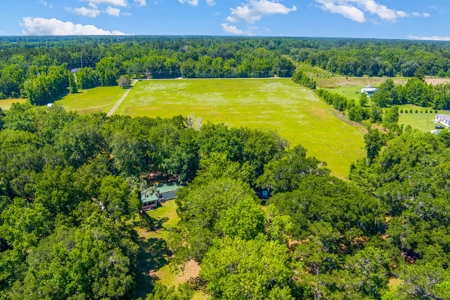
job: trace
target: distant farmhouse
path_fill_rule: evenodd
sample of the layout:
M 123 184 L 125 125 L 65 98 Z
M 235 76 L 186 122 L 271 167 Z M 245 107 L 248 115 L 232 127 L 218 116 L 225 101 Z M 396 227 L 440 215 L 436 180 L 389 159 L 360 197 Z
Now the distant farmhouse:
M 440 123 L 448 127 L 450 126 L 450 116 L 448 115 L 442 114 L 438 114 L 436 117 L 436 123 Z
M 373 94 L 374 93 L 379 90 L 378 88 L 374 88 L 369 85 L 367 86 L 361 90 L 361 93 L 364 93 L 367 94 L 370 98 Z

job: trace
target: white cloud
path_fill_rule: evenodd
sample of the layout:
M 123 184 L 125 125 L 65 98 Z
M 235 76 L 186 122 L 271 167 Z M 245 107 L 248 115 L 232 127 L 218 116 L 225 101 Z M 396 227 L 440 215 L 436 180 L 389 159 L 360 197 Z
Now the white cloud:
M 418 40 L 422 40 L 439 41 L 450 41 L 450 37 L 436 36 L 423 37 L 415 36 L 411 36 L 410 34 L 409 39 Z
M 120 15 L 120 11 L 121 13 L 120 9 L 111 7 L 112 6 L 108 6 L 106 10 L 106 13 L 112 16 L 113 16 L 119 17 Z
M 235 26 L 226 24 L 227 23 L 222 23 L 221 25 L 224 31 L 228 33 L 236 34 L 241 35 L 239 34 L 244 34 L 244 31 L 243 31 L 239 29 Z
M 216 4 L 215 0 L 206 0 L 206 1 L 209 6 L 214 6 Z
M 101 14 L 100 13 L 100 12 L 95 4 L 89 2 L 90 8 L 83 7 L 79 8 L 66 8 L 66 10 L 74 13 L 78 15 L 95 18 L 96 17 Z
M 280 3 L 276 2 L 276 0 L 271 1 L 269 0 L 248 0 L 247 2 L 242 4 L 242 6 L 238 6 L 235 8 L 231 8 L 231 16 L 227 17 L 227 20 L 231 22 L 238 22 L 243 20 L 250 24 L 260 20 L 263 16 L 275 14 L 287 14 L 297 10 L 296 6 L 289 8 Z
M 39 3 L 50 8 L 51 10 L 53 7 L 53 6 L 48 4 L 47 2 L 43 0 L 39 0 Z
M 128 12 L 124 12 L 123 15 L 127 17 L 133 16 L 132 15 L 132 13 Z
M 199 0 L 179 0 L 180 3 L 187 3 L 194 6 L 197 6 L 199 2 Z
M 124 7 L 128 5 L 128 4 L 127 0 L 83 0 L 81 1 L 89 2 L 95 4 L 107 4 L 115 6 L 119 6 Z
M 147 5 L 146 0 L 134 0 L 135 4 L 136 2 L 138 6 L 145 6 Z
M 19 24 L 23 29 L 22 33 L 25 35 L 41 36 L 45 36 L 84 35 L 125 35 L 125 33 L 116 30 L 112 32 L 98 28 L 92 25 L 87 25 L 75 24 L 71 22 L 64 22 L 60 20 L 53 18 L 51 19 L 39 18 L 24 17 L 23 22 Z
M 319 7 L 324 10 L 333 13 L 339 14 L 345 17 L 360 23 L 366 22 L 366 18 L 365 13 L 369 13 L 375 15 L 384 20 L 395 22 L 399 18 L 414 16 L 415 17 L 428 17 L 431 15 L 427 13 L 419 13 L 415 12 L 410 14 L 403 11 L 391 9 L 384 5 L 378 3 L 374 0 L 314 0 L 321 5 Z

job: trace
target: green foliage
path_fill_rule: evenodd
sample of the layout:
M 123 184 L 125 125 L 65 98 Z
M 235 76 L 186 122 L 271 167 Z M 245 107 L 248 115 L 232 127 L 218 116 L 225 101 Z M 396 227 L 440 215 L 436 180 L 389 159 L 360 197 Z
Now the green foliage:
M 338 94 L 328 92 L 328 91 L 322 89 L 318 89 L 317 92 L 318 96 L 323 99 L 327 103 L 331 105 L 336 109 L 340 111 L 343 111 L 348 108 L 348 99 L 345 97 Z
M 367 156 L 369 163 L 370 165 L 378 155 L 380 151 L 385 144 L 385 139 L 383 135 L 379 130 L 375 129 L 370 129 L 368 133 L 366 134 L 364 138 L 366 145 Z
M 244 240 L 253 240 L 259 233 L 264 233 L 265 225 L 265 216 L 264 212 L 259 205 L 255 203 L 255 201 L 249 199 L 245 199 L 227 210 L 220 222 L 219 226 L 225 235 L 234 238 L 238 238 Z
M 359 103 L 361 107 L 363 107 L 367 106 L 369 98 L 368 97 L 366 93 L 361 93 L 360 96 Z
M 29 80 L 24 83 L 24 89 L 30 103 L 34 105 L 42 105 L 56 101 L 59 97 L 66 93 L 69 85 L 68 75 L 63 67 L 50 67 L 47 72 L 41 74 L 35 78 Z
M 208 282 L 207 290 L 212 293 L 213 299 L 248 299 L 249 297 L 253 299 L 293 299 L 289 283 L 292 272 L 289 268 L 289 256 L 287 246 L 279 244 L 274 241 L 267 241 L 261 237 L 248 241 L 227 238 L 222 241 L 217 241 L 215 245 L 208 251 L 203 262 L 200 276 Z
M 384 112 L 383 119 L 383 124 L 386 125 L 398 123 L 399 119 L 399 108 L 398 106 L 394 106 Z
M 312 79 L 307 76 L 307 74 L 303 73 L 304 72 L 299 70 L 295 72 L 292 77 L 292 81 L 306 87 L 314 90 L 315 88 L 316 90 L 317 83 Z
M 99 86 L 99 82 L 98 73 L 90 67 L 85 67 L 87 68 L 79 68 L 76 74 L 76 78 L 77 84 L 80 89 L 86 89 L 93 88 Z
M 261 188 L 270 188 L 271 192 L 274 194 L 281 192 L 290 192 L 296 190 L 304 179 L 310 175 L 317 176 L 325 176 L 331 173 L 326 167 L 325 169 L 326 163 L 318 161 L 315 157 L 306 157 L 307 150 L 300 145 L 299 145 L 290 150 L 282 154 L 281 154 L 265 166 L 265 171 L 263 175 L 258 178 L 257 183 Z
M 146 297 L 145 300 L 188 300 L 192 299 L 193 295 L 192 291 L 189 287 L 188 283 L 180 284 L 176 290 L 174 286 L 169 288 L 159 283 L 155 285 L 153 292 Z

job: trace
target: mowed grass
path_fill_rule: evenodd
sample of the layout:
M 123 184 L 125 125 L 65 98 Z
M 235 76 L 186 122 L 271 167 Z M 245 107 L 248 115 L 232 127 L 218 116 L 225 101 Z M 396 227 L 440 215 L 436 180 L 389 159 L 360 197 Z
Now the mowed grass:
M 348 176 L 350 164 L 365 155 L 363 135 L 359 130 L 341 121 L 334 115 L 331 107 L 319 99 L 311 92 L 287 79 L 216 79 L 212 80 L 181 80 L 139 81 L 115 113 L 137 117 L 141 116 L 170 118 L 177 115 L 192 116 L 202 119 L 202 123 L 224 123 L 232 127 L 242 127 L 255 128 L 263 130 L 275 130 L 283 137 L 290 141 L 291 146 L 301 144 L 309 150 L 309 155 L 314 156 L 321 160 L 326 161 L 333 174 L 342 178 Z
M 398 108 L 403 109 L 403 111 L 408 110 L 408 113 L 400 113 L 399 124 L 410 125 L 411 127 L 419 129 L 423 131 L 428 132 L 435 129 L 436 124 L 434 122 L 436 115 L 435 111 L 430 108 L 424 108 L 419 106 L 411 105 L 403 105 Z M 450 111 L 439 110 L 437 114 L 445 114 L 450 115 Z M 410 113 L 411 108 L 413 111 L 413 113 Z M 428 110 L 428 113 L 425 113 L 425 110 Z M 418 113 L 414 112 L 418 109 Z M 432 113 L 429 111 L 432 110 Z
M 112 87 L 98 87 L 93 89 L 83 90 L 78 93 L 74 94 L 69 94 L 61 99 L 63 100 L 55 102 L 64 106 L 66 109 L 76 111 L 81 114 L 85 114 L 103 112 L 107 113 L 114 105 L 126 91 L 118 86 Z
M 4 100 L 0 100 L 0 108 L 3 110 L 9 110 L 13 103 L 21 103 L 21 104 L 26 102 L 26 99 L 8 99 Z

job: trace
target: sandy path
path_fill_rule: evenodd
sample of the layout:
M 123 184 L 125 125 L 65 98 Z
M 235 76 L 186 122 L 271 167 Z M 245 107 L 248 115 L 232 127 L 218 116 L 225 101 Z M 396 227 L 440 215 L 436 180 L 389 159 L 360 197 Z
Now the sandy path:
M 117 109 L 125 99 L 127 97 L 131 90 L 131 88 L 129 88 L 124 94 L 117 102 L 112 109 L 111 109 L 107 115 L 109 117 L 113 115 Z M 135 80 L 131 83 L 131 87 L 133 87 L 136 83 L 139 80 Z

